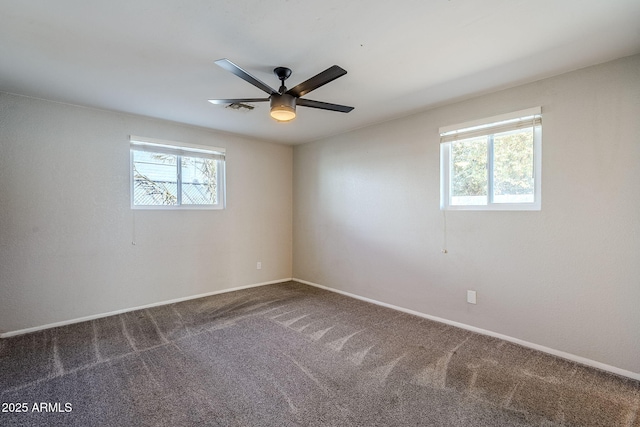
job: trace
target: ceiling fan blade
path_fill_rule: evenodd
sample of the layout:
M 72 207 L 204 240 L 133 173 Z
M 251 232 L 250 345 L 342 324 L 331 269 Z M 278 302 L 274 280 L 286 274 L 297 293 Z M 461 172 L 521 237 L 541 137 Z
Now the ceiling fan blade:
M 216 61 L 215 62 L 217 65 L 232 73 L 253 85 L 265 92 L 271 95 L 272 94 L 278 93 L 277 91 L 258 79 L 253 76 L 234 63 L 227 59 L 223 58 Z
M 347 71 L 336 65 L 333 66 L 318 74 L 292 88 L 285 93 L 298 97 L 300 97 L 332 81 L 348 73 Z
M 302 98 L 298 98 L 296 101 L 296 105 L 327 110 L 335 111 L 340 112 L 347 113 L 353 110 L 354 107 L 347 106 L 317 101 L 310 100 Z
M 245 98 L 241 99 L 212 99 L 208 100 L 210 103 L 215 104 L 227 104 L 242 103 L 265 102 L 271 100 L 268 98 Z

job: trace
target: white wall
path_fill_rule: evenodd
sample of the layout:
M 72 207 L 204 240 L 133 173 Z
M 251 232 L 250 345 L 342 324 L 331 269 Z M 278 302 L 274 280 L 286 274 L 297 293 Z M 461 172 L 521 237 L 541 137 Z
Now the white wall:
M 288 146 L 255 141 L 164 121 L 55 103 L 0 93 L 0 332 L 14 331 L 178 298 L 292 277 L 292 149 Z M 219 211 L 134 211 L 130 209 L 129 170 L 129 139 L 130 134 L 227 148 L 227 209 Z M 262 261 L 262 270 L 256 270 L 256 261 Z
M 634 56 L 450 105 L 294 148 L 294 277 L 347 292 L 501 334 L 640 374 L 640 56 Z M 542 210 L 538 212 L 485 212 L 451 211 L 446 213 L 447 255 L 441 253 L 445 237 L 443 212 L 439 210 L 439 127 L 536 106 L 543 108 Z M 478 290 L 478 305 L 466 304 L 466 289 Z

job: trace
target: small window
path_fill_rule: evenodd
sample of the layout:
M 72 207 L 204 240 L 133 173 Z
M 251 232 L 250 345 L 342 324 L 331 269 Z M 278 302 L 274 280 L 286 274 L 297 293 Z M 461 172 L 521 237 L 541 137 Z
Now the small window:
M 190 209 L 224 209 L 225 150 L 221 148 L 199 146 L 131 136 L 130 140 L 131 168 L 131 207 L 136 208 L 169 209 L 173 208 Z
M 540 107 L 467 123 L 440 128 L 441 144 L 441 209 L 450 210 L 541 210 L 541 111 Z

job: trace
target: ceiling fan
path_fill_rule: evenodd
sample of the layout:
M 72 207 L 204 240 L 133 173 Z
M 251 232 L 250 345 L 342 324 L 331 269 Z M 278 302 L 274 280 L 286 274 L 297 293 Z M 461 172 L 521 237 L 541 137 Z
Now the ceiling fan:
M 270 114 L 276 121 L 290 121 L 296 117 L 296 106 L 302 106 L 340 112 L 347 113 L 351 111 L 353 107 L 305 99 L 300 97 L 346 74 L 348 72 L 335 64 L 329 68 L 288 90 L 283 83 L 292 74 L 291 69 L 284 67 L 276 67 L 273 71 L 281 83 L 280 87 L 277 91 L 253 76 L 228 59 L 224 58 L 214 62 L 219 66 L 248 82 L 267 93 L 269 97 L 263 98 L 219 99 L 212 99 L 208 101 L 214 104 L 229 104 L 263 102 L 270 101 Z

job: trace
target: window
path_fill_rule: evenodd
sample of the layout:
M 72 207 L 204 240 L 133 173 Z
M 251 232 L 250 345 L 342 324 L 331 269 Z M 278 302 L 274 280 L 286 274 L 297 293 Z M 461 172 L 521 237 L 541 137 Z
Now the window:
M 440 128 L 441 144 L 441 209 L 450 210 L 541 210 L 541 108 L 530 109 L 462 124 Z
M 224 209 L 225 150 L 220 148 L 192 145 L 131 136 L 130 140 L 131 170 L 131 208 L 176 209 Z

